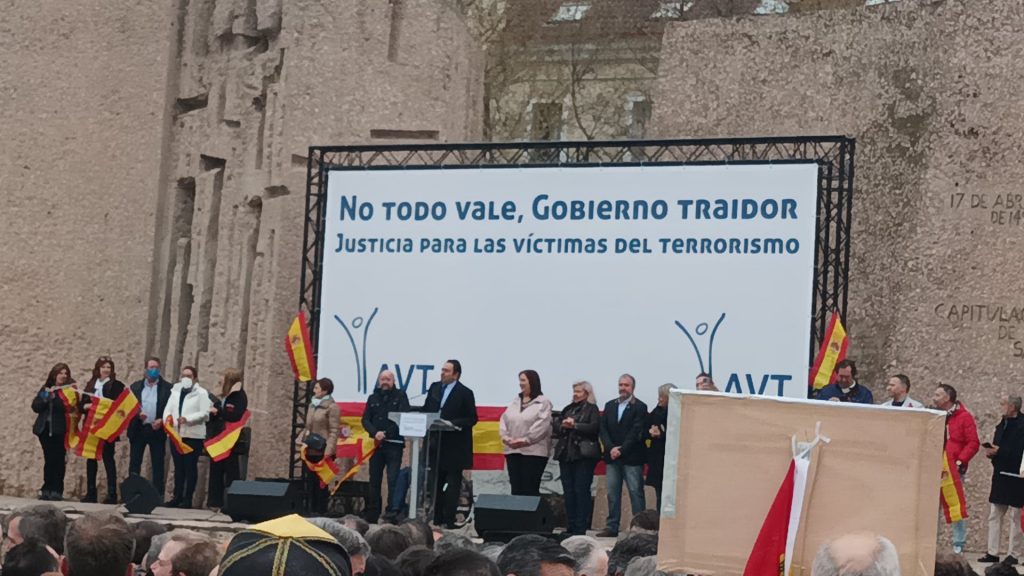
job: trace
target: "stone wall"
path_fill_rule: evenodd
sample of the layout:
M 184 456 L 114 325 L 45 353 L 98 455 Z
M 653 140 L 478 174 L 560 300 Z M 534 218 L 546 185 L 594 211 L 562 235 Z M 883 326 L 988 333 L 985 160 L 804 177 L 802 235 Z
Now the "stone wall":
M 47 0 L 6 6 L 0 17 L 0 202 L 0 318 L 0 370 L 5 376 L 0 395 L 0 421 L 6 442 L 0 454 L 0 494 L 35 494 L 41 484 L 42 461 L 38 442 L 31 432 L 33 416 L 28 406 L 55 362 L 69 362 L 75 378 L 84 383 L 98 355 L 112 355 L 121 379 L 138 376 L 145 343 L 157 184 L 159 180 L 170 38 L 170 12 L 164 3 L 121 3 L 113 10 L 108 2 Z M 68 489 L 84 487 L 85 465 L 80 459 L 68 462 Z
M 659 137 L 692 137 L 844 134 L 857 138 L 853 236 L 848 327 L 852 340 L 849 356 L 859 360 L 861 382 L 871 387 L 878 400 L 884 399 L 884 377 L 894 372 L 908 373 L 913 383 L 912 396 L 928 402 L 936 383 L 952 383 L 977 417 L 982 437 L 990 437 L 998 418 L 999 395 L 1024 392 L 1021 371 L 1024 366 L 1024 307 L 1020 267 L 1024 239 L 1021 204 L 1024 169 L 1018 150 L 1024 131 L 1024 112 L 1018 92 L 1024 76 L 1024 4 L 996 0 L 911 2 L 845 11 L 827 11 L 806 15 L 676 23 L 666 31 L 652 130 Z M 978 455 L 967 478 L 973 549 L 983 548 L 990 466 Z
M 18 5 L 0 15 L 0 52 L 16 56 L 0 63 L 0 184 L 4 197 L 1 267 L 4 292 L 0 366 L 7 375 L 0 418 L 12 443 L 0 456 L 0 493 L 33 496 L 42 480 L 39 446 L 32 436 L 29 403 L 54 361 L 68 361 L 81 382 L 99 354 L 113 355 L 122 381 L 138 379 L 146 354 L 164 357 L 164 376 L 176 381 L 184 364 L 197 365 L 200 384 L 215 390 L 219 374 L 229 367 L 244 367 L 254 416 L 254 446 L 248 476 L 281 476 L 287 473 L 292 381 L 282 339 L 298 304 L 307 153 L 309 145 L 479 140 L 482 133 L 482 59 L 460 15 L 444 0 L 181 0 L 169 9 L 139 6 L 111 8 L 94 2 Z M 67 490 L 80 494 L 85 477 L 82 460 L 71 457 Z M 127 446 L 118 449 L 122 476 L 127 474 Z

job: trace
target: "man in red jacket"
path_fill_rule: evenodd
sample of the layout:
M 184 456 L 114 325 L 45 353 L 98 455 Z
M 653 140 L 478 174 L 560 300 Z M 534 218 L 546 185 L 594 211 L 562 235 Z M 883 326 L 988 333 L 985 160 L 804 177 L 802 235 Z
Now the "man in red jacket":
M 933 395 L 933 407 L 947 412 L 946 423 L 946 443 L 945 450 L 957 467 L 962 478 L 966 481 L 965 477 L 970 460 L 979 452 L 980 444 L 975 419 L 963 404 L 957 400 L 957 390 L 950 385 L 939 384 Z M 966 543 L 967 525 L 965 521 L 961 520 L 952 523 L 954 553 L 961 554 Z

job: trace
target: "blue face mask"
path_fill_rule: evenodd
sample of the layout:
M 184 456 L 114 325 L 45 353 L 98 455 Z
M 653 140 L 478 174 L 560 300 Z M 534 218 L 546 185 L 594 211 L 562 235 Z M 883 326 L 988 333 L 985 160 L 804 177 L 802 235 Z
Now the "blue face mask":
M 155 380 L 159 378 L 160 372 L 159 368 L 150 368 L 146 370 L 146 375 L 149 380 Z

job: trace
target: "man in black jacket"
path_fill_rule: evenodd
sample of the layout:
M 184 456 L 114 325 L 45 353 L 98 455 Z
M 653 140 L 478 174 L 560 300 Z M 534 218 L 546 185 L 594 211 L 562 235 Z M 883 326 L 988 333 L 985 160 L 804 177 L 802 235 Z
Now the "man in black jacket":
M 432 433 L 430 443 L 432 448 L 428 456 L 432 467 L 438 462 L 436 450 L 440 449 L 438 469 L 434 473 L 434 523 L 440 526 L 455 527 L 455 515 L 459 500 L 464 470 L 473 467 L 473 447 L 472 428 L 477 422 L 475 396 L 471 390 L 460 382 L 462 369 L 459 360 L 448 360 L 442 367 L 440 381 L 431 384 L 422 412 L 439 412 L 441 418 L 458 427 L 458 431 Z M 414 507 L 416 503 L 410 503 L 410 508 Z
M 164 467 L 167 437 L 162 425 L 161 416 L 170 397 L 172 385 L 161 376 L 161 360 L 156 357 L 149 357 L 146 362 L 146 370 L 143 378 L 131 384 L 130 388 L 141 406 L 138 415 L 130 424 L 127 430 L 130 448 L 129 473 L 140 474 L 145 450 L 149 447 L 152 467 L 152 483 L 161 497 L 164 492 Z
M 642 473 L 645 460 L 643 436 L 647 413 L 647 406 L 634 396 L 635 380 L 630 374 L 623 374 L 618 381 L 619 397 L 606 403 L 601 420 L 600 434 L 605 457 L 608 507 L 608 516 L 605 530 L 598 534 L 599 537 L 617 537 L 620 523 L 622 482 L 625 478 L 631 503 L 632 512 L 635 516 L 646 508 Z
M 1002 562 L 1015 566 L 1018 562 L 1016 554 L 1023 538 L 1021 532 L 1021 510 L 1024 505 L 1024 479 L 1018 477 L 1024 452 L 1024 419 L 1021 415 L 1022 400 L 1020 396 L 1011 395 L 1002 397 L 1000 404 L 1002 419 L 997 426 L 991 443 L 986 443 L 985 455 L 991 459 L 994 468 L 989 499 L 990 507 L 988 522 L 987 554 L 978 560 L 983 563 L 999 562 L 999 550 L 1002 532 L 1002 526 L 1006 512 L 1010 510 L 1008 555 Z M 1004 472 L 1015 476 L 1008 476 Z
M 384 517 L 386 521 L 395 522 L 400 511 L 390 504 L 395 501 L 391 497 L 395 492 L 405 444 L 405 440 L 399 433 L 398 424 L 388 418 L 389 412 L 409 412 L 410 406 L 406 392 L 395 387 L 395 374 L 388 369 L 378 375 L 378 385 L 367 402 L 362 419 L 362 424 L 368 435 L 373 438 L 377 448 L 370 460 L 369 496 L 363 516 L 370 524 L 377 523 L 381 511 L 381 487 L 385 466 L 387 470 L 389 503 Z

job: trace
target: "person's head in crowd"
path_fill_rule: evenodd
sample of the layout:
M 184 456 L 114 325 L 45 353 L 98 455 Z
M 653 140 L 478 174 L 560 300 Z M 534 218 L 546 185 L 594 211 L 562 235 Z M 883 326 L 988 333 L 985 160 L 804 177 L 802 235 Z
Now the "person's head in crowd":
M 497 564 L 502 575 L 507 576 L 575 576 L 575 558 L 564 548 L 556 542 L 539 535 L 531 534 L 516 537 L 509 542 L 499 556 Z
M 471 539 L 464 535 L 453 531 L 444 531 L 441 537 L 436 540 L 433 549 L 439 554 L 452 549 L 467 549 L 477 551 L 477 546 Z
M 70 524 L 65 539 L 65 576 L 120 576 L 126 574 L 130 566 L 135 542 L 132 532 L 126 521 L 119 514 L 108 512 L 95 512 L 85 514 Z
M 696 376 L 695 386 L 698 391 L 718 391 L 717 387 L 715 384 L 711 375 L 702 371 Z
M 984 571 L 984 576 L 1018 576 L 1019 573 L 1013 564 L 1007 563 L 1004 559 L 1004 561 L 996 563 L 986 568 Z
M 171 562 L 172 576 L 209 576 L 212 570 L 217 567 L 221 556 L 220 550 L 214 542 L 208 540 L 188 544 L 177 553 Z
M 658 532 L 660 524 L 660 516 L 657 510 L 649 509 L 641 512 L 633 517 L 630 523 L 630 532 L 643 532 L 654 533 Z
M 376 553 L 367 560 L 364 572 L 364 576 L 402 576 L 402 571 L 398 566 L 389 559 Z
M 350 559 L 344 547 L 327 532 L 297 515 L 293 514 L 251 526 L 235 535 L 230 542 L 219 566 L 218 576 L 289 576 L 293 575 L 314 576 L 353 576 Z
M 1000 403 L 1000 410 L 1003 417 L 1012 419 L 1017 417 L 1021 411 L 1022 400 L 1021 396 L 1013 395 L 1009 395 L 1001 398 Z
M 155 561 L 151 566 L 154 576 L 176 576 L 175 562 L 184 550 L 191 547 L 192 545 L 210 541 L 208 537 L 191 531 L 172 531 L 169 540 L 164 544 Z M 192 574 L 188 576 L 196 576 Z
M 396 526 L 390 525 L 381 525 L 370 531 L 366 537 L 374 556 L 382 556 L 390 560 L 396 559 L 402 552 L 414 544 L 413 543 L 406 531 Z
M 949 411 L 957 404 L 957 392 L 955 388 L 947 384 L 939 384 L 934 391 L 932 403 L 933 407 L 939 410 Z
M 630 560 L 624 572 L 624 576 L 651 576 L 657 573 L 657 558 L 654 556 L 647 556 L 634 558 Z
M 40 540 L 60 554 L 64 554 L 64 540 L 68 521 L 65 513 L 55 506 L 48 504 L 34 504 L 17 509 L 8 516 L 5 533 L 9 536 L 4 546 L 11 546 L 17 544 L 26 539 L 32 538 Z
M 853 533 L 841 536 L 823 544 L 814 558 L 812 569 L 812 576 L 839 576 L 849 574 L 855 574 L 863 576 L 900 576 L 900 567 L 898 554 L 892 542 L 882 536 L 866 533 Z
M 351 529 L 355 530 L 361 535 L 365 537 L 370 527 L 368 522 L 364 519 L 356 515 L 350 514 L 341 518 L 342 524 Z
M 668 383 L 661 385 L 658 389 L 658 396 L 657 405 L 663 408 L 667 407 L 669 399 L 670 391 L 677 388 L 674 384 Z
M 628 373 L 620 376 L 618 383 L 618 395 L 620 402 L 631 399 L 635 393 L 636 382 L 634 377 Z
M 841 388 L 845 390 L 850 388 L 856 383 L 857 371 L 856 365 L 853 360 L 845 359 L 836 364 L 835 371 L 835 382 Z
M 151 537 L 150 545 L 144 557 L 141 567 L 148 573 L 152 574 L 152 566 L 157 560 L 163 548 L 170 540 L 173 534 L 183 532 L 192 532 L 187 530 L 177 529 L 179 530 L 170 531 L 157 534 Z M 193 533 L 198 536 L 200 533 Z
M 608 576 L 623 576 L 630 560 L 637 557 L 653 556 L 657 555 L 658 536 L 650 533 L 630 533 L 617 541 L 608 555 Z
M 56 572 L 60 569 L 60 562 L 59 557 L 53 549 L 40 539 L 28 538 L 10 548 L 5 556 L 3 563 L 3 576 L 40 576 L 45 573 Z
M 364 573 L 366 561 L 372 554 L 371 548 L 364 537 L 354 529 L 348 527 L 333 519 L 321 517 L 307 519 L 309 522 L 323 530 L 331 536 L 345 549 L 349 556 L 351 564 L 353 576 Z
M 422 520 L 413 518 L 409 518 L 402 521 L 399 525 L 409 536 L 413 544 L 425 546 L 431 550 L 434 546 L 434 535 L 433 531 L 427 523 Z
M 153 521 L 145 520 L 132 525 L 133 536 L 135 543 L 134 553 L 132 563 L 139 566 L 144 565 L 145 558 L 151 547 L 153 537 L 167 532 L 168 528 L 161 524 Z
M 440 379 L 443 384 L 449 384 L 453 382 L 456 382 L 461 378 L 462 368 L 460 361 L 455 359 L 448 359 L 442 366 Z
M 396 560 L 395 563 L 402 572 L 404 576 L 423 576 L 427 566 L 436 558 L 436 554 L 430 549 L 421 545 L 414 545 L 401 553 Z
M 478 552 L 468 549 L 450 549 L 438 555 L 429 565 L 424 572 L 423 576 L 503 576 L 497 564 Z
M 961 556 L 948 553 L 941 553 L 936 559 L 934 572 L 934 576 L 978 576 L 969 565 Z
M 489 559 L 497 563 L 497 560 L 504 548 L 504 544 L 491 542 L 483 544 L 480 548 L 479 552 Z
M 576 535 L 562 541 L 561 545 L 569 551 L 576 561 L 575 571 L 577 576 L 605 576 L 608 572 L 608 554 L 605 548 L 594 538 L 583 535 Z
M 890 377 L 887 382 L 886 391 L 890 398 L 896 402 L 903 402 L 907 397 L 911 386 L 909 377 L 903 374 L 897 374 Z
M 588 381 L 582 380 L 572 384 L 572 399 L 573 403 L 586 402 L 593 405 L 597 403 L 597 399 L 592 386 Z

